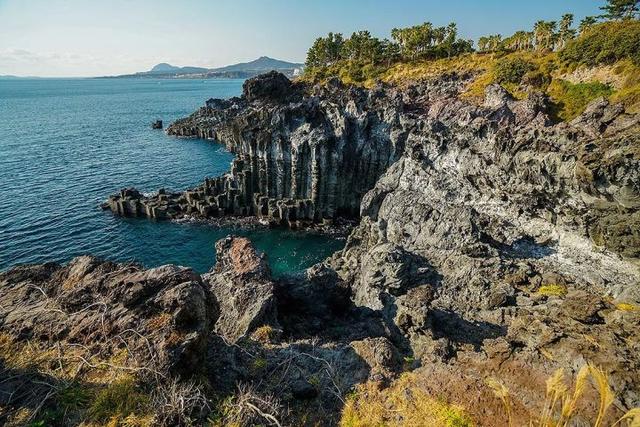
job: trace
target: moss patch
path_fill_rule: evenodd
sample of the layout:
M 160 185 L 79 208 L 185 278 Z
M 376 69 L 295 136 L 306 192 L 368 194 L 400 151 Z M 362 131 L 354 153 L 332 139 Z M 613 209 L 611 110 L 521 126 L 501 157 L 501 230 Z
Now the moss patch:
M 552 107 L 552 114 L 558 120 L 569 121 L 581 114 L 590 102 L 599 97 L 609 97 L 613 92 L 611 87 L 599 82 L 573 84 L 564 80 L 554 80 L 549 87 L 548 92 L 553 102 Z
M 108 385 L 103 389 L 97 392 L 88 411 L 89 418 L 99 422 L 104 422 L 114 419 L 123 419 L 132 415 L 144 414 L 147 410 L 150 402 L 148 395 L 141 391 L 134 378 L 130 376 L 125 376 L 120 379 Z
M 547 285 L 543 285 L 538 289 L 537 294 L 543 296 L 565 296 L 567 293 L 567 289 L 565 286 L 556 284 L 551 284 Z

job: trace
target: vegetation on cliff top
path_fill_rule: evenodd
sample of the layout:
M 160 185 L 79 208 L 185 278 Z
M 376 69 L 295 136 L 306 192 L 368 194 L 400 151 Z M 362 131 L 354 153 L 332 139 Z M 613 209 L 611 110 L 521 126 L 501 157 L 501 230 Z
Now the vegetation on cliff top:
M 629 411 L 617 420 L 609 413 L 616 397 L 609 383 L 609 379 L 603 371 L 594 365 L 586 364 L 578 371 L 573 385 L 568 382 L 564 370 L 558 369 L 546 381 L 546 394 L 537 402 L 540 412 L 527 420 L 524 414 L 515 415 L 511 392 L 501 381 L 491 377 L 486 379 L 486 393 L 491 392 L 504 409 L 504 423 L 510 427 L 518 425 L 526 425 L 544 427 L 565 427 L 571 425 L 576 421 L 591 422 L 594 427 L 603 427 L 606 420 L 618 425 L 638 426 L 640 422 L 640 409 L 636 408 Z M 340 427 L 411 426 L 427 425 L 441 427 L 470 427 L 476 424 L 463 406 L 433 397 L 422 388 L 420 378 L 415 372 L 404 374 L 387 388 L 376 382 L 372 381 L 359 385 L 354 393 L 346 400 L 340 423 Z M 592 413 L 583 409 L 591 402 L 595 409 Z M 501 421 L 494 419 L 496 423 Z
M 529 92 L 543 92 L 550 96 L 553 105 L 552 114 L 559 120 L 570 120 L 580 114 L 589 102 L 603 95 L 615 102 L 623 102 L 630 111 L 640 111 L 640 38 L 639 3 L 634 0 L 609 0 L 602 8 L 604 15 L 597 17 L 586 17 L 574 29 L 574 15 L 564 14 L 559 21 L 538 21 L 530 31 L 521 30 L 507 37 L 497 34 L 481 37 L 475 51 L 472 41 L 459 38 L 456 23 L 437 28 L 430 23 L 392 30 L 390 39 L 378 39 L 366 31 L 359 31 L 345 39 L 341 33 L 331 33 L 316 40 L 308 52 L 303 80 L 319 82 L 338 76 L 344 83 L 371 87 L 379 81 L 399 85 L 452 72 L 470 73 L 476 77 L 464 95 L 470 98 L 481 99 L 486 85 L 499 82 L 517 98 L 526 97 Z

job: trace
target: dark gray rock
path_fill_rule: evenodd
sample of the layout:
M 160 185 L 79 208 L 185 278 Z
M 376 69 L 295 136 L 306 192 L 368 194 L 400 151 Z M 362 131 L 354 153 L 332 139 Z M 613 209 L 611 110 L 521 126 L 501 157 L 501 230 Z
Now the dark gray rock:
M 23 340 L 31 339 L 51 342 L 79 344 L 107 358 L 117 352 L 124 342 L 131 356 L 147 361 L 147 368 L 166 374 L 190 375 L 204 360 L 208 336 L 218 316 L 218 305 L 208 288 L 192 270 L 170 265 L 144 270 L 137 266 L 107 262 L 88 256 L 74 258 L 68 265 L 21 266 L 0 275 L 0 330 Z
M 243 96 L 249 101 L 277 101 L 285 99 L 291 90 L 292 84 L 290 80 L 284 75 L 276 71 L 272 71 L 246 80 L 243 84 Z
M 261 326 L 268 326 L 279 328 L 277 317 L 277 307 L 275 297 L 275 285 L 271 278 L 269 268 L 265 258 L 257 253 L 248 239 L 231 236 L 216 242 L 216 265 L 210 273 L 203 275 L 204 282 L 208 284 L 220 305 L 221 313 L 215 325 L 216 332 L 228 340 L 234 342 L 242 338 L 247 337 L 257 328 Z

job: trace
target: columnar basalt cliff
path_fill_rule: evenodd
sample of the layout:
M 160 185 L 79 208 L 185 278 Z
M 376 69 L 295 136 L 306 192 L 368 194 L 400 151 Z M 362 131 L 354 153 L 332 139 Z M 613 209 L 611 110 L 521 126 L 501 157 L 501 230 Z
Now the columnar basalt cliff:
M 342 251 L 306 271 L 306 277 L 274 280 L 263 257 L 245 239 L 227 238 L 217 243 L 219 265 L 200 278 L 173 267 L 150 270 L 77 260 L 67 267 L 40 266 L 14 270 L 0 277 L 0 286 L 9 290 L 2 300 L 1 330 L 8 333 L 19 324 L 20 338 L 48 340 L 54 336 L 11 307 L 29 306 L 58 309 L 80 324 L 87 309 L 97 323 L 86 330 L 102 338 L 90 292 L 99 292 L 101 301 L 123 314 L 112 334 L 133 328 L 155 339 L 152 348 L 163 374 L 192 378 L 183 361 L 198 360 L 192 350 L 206 348 L 206 376 L 224 394 L 242 382 L 264 394 L 251 405 L 265 405 L 228 421 L 246 425 L 276 421 L 283 425 L 336 424 L 346 394 L 354 384 L 369 380 L 385 385 L 410 368 L 424 391 L 437 397 L 465 404 L 478 425 L 507 425 L 506 414 L 483 380 L 498 377 L 510 390 L 514 425 L 527 425 L 530 417 L 543 411 L 545 380 L 560 367 L 573 374 L 586 362 L 606 370 L 617 398 L 606 422 L 613 422 L 626 410 L 640 404 L 640 116 L 599 98 L 572 122 L 554 124 L 548 113 L 548 101 L 537 93 L 516 101 L 500 85 L 489 86 L 482 106 L 460 96 L 473 75 L 449 75 L 403 88 L 380 86 L 370 90 L 344 86 L 336 81 L 312 87 L 272 74 L 247 81 L 241 98 L 207 101 L 207 106 L 168 127 L 171 135 L 218 139 L 238 156 L 229 173 L 182 193 L 161 192 L 148 198 L 131 188 L 111 197 L 105 206 L 119 214 L 155 217 L 247 215 L 292 225 L 350 215 L 361 218 Z M 89 339 L 56 327 L 56 340 Z M 594 390 L 588 389 L 584 413 L 596 412 Z M 33 321 L 60 320 L 65 315 L 43 311 Z M 124 337 L 134 349 L 145 349 L 138 334 Z M 168 299 L 177 288 L 182 296 L 169 305 Z M 168 322 L 158 327 L 156 317 L 163 313 Z M 138 326 L 131 318 L 133 311 L 142 313 Z M 193 310 L 193 318 L 180 314 Z M 190 306 L 200 297 L 202 305 Z
M 156 196 L 145 198 L 133 190 L 124 191 L 108 200 L 104 206 L 121 215 L 144 216 L 155 218 L 174 218 L 186 215 L 210 217 L 254 215 L 276 223 L 295 225 L 299 222 L 317 222 L 334 219 L 337 215 L 357 216 L 363 195 L 373 186 L 381 174 L 399 157 L 403 147 L 403 136 L 400 123 L 401 99 L 389 100 L 382 92 L 372 93 L 355 89 L 348 91 L 337 84 L 328 88 L 317 88 L 317 93 L 306 94 L 308 88 L 291 82 L 280 74 L 271 73 L 245 82 L 243 97 L 226 100 L 208 100 L 207 105 L 189 117 L 172 124 L 167 131 L 170 135 L 216 139 L 237 155 L 228 174 L 214 179 L 208 179 L 201 185 L 184 193 L 170 194 L 162 191 Z

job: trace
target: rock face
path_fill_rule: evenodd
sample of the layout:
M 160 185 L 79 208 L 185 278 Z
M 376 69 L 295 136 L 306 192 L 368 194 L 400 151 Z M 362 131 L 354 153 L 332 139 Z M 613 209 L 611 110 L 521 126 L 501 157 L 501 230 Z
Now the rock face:
M 246 337 L 258 327 L 263 326 L 278 327 L 274 282 L 271 279 L 268 265 L 264 257 L 258 255 L 248 239 L 229 237 L 216 243 L 217 262 L 213 271 L 202 278 L 208 283 L 214 295 L 221 305 L 221 315 L 216 324 L 216 331 L 230 341 L 234 342 L 241 338 Z
M 361 223 L 352 233 L 345 247 L 327 263 L 352 290 L 354 304 L 381 312 L 400 349 L 404 338 L 413 356 L 422 361 L 421 377 L 426 378 L 424 388 L 459 400 L 469 395 L 475 377 L 500 376 L 528 411 L 538 411 L 531 403 L 546 378 L 559 366 L 573 372 L 587 361 L 603 367 L 610 375 L 622 409 L 639 405 L 640 358 L 631 355 L 637 339 L 638 313 L 620 310 L 616 304 L 627 300 L 637 307 L 640 300 L 640 270 L 638 266 L 638 198 L 640 194 L 640 162 L 638 116 L 628 115 L 618 106 L 598 99 L 573 123 L 552 125 L 545 111 L 545 100 L 538 95 L 516 102 L 500 87 L 490 86 L 482 108 L 461 100 L 451 86 L 439 82 L 432 90 L 428 84 L 415 89 L 412 110 L 420 113 L 405 118 L 407 129 L 403 155 L 385 172 L 361 202 Z M 451 381 L 448 385 L 436 380 L 444 375 Z M 480 384 L 476 392 L 485 393 Z M 557 290 L 549 296 L 546 289 Z
M 306 94 L 303 86 L 292 83 L 282 75 L 274 72 L 245 81 L 243 97 L 226 100 L 209 100 L 206 106 L 187 118 L 173 124 L 166 130 L 171 135 L 217 139 L 236 155 L 229 174 L 205 181 L 202 185 L 180 194 L 161 193 L 152 197 L 135 197 L 123 193 L 111 196 L 104 206 L 118 214 L 164 218 L 174 218 L 186 215 L 213 217 L 225 215 L 254 215 L 274 223 L 296 226 L 306 223 L 334 219 L 337 215 L 357 216 L 361 198 L 402 151 L 403 135 L 399 127 L 400 114 L 402 110 L 400 99 L 381 97 L 382 93 L 369 93 L 361 90 L 347 89 L 335 82 L 330 88 L 317 89 L 317 93 Z
M 204 359 L 208 335 L 218 316 L 218 307 L 207 286 L 191 270 L 170 265 L 144 270 L 136 266 L 102 261 L 93 257 L 86 256 L 73 259 L 67 266 L 52 264 L 19 267 L 0 275 L 0 330 L 22 339 L 30 339 L 86 346 L 103 355 L 114 355 L 125 342 L 131 356 L 144 362 L 145 366 L 164 374 L 190 374 Z
M 276 72 L 246 81 L 242 98 L 207 101 L 207 106 L 168 127 L 169 135 L 215 138 L 237 155 L 229 173 L 182 193 L 158 192 L 156 196 L 144 197 L 132 188 L 110 197 L 103 207 L 121 215 L 173 218 L 189 215 L 204 217 L 235 216 L 256 216 L 275 224 L 295 226 L 331 219 L 341 215 L 359 216 L 363 196 L 376 185 L 380 188 L 388 179 L 377 180 L 392 164 L 397 171 L 412 160 L 440 162 L 426 172 L 423 182 L 432 182 L 441 169 L 447 173 L 436 180 L 447 180 L 450 187 L 461 182 L 465 186 L 453 194 L 469 205 L 482 197 L 484 205 L 504 206 L 501 214 L 538 218 L 555 229 L 566 229 L 625 256 L 638 258 L 640 243 L 637 231 L 640 219 L 639 159 L 637 115 L 628 115 L 617 105 L 609 105 L 605 99 L 598 100 L 571 123 L 552 125 L 547 113 L 547 103 L 542 95 L 533 94 L 527 100 L 515 101 L 500 85 L 489 86 L 483 107 L 460 100 L 459 93 L 468 81 L 468 76 L 447 76 L 403 90 L 381 87 L 369 90 L 344 87 L 334 80 L 319 88 L 291 82 Z M 362 207 L 376 209 L 377 205 L 368 201 Z M 379 189 L 369 197 L 382 197 Z M 449 195 L 441 190 L 440 197 Z

